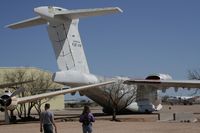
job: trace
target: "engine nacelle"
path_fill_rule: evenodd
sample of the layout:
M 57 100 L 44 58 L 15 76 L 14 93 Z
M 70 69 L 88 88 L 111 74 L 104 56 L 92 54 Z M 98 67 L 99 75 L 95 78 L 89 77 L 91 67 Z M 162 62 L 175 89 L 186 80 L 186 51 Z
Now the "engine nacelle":
M 1 96 L 0 99 L 0 110 L 1 112 L 5 111 L 5 107 L 7 107 L 7 110 L 14 110 L 17 106 L 17 97 L 11 97 L 10 99 L 10 94 L 5 94 Z
M 172 80 L 172 77 L 170 75 L 166 74 L 152 74 L 148 76 L 145 78 L 148 80 Z M 162 91 L 164 94 L 166 92 L 166 88 L 163 88 Z
M 67 85 L 74 87 L 75 86 L 79 86 L 88 84 L 92 84 L 97 83 L 99 82 L 98 78 L 94 75 L 91 74 L 78 72 L 78 71 L 69 70 L 67 71 L 60 71 L 53 74 L 52 79 L 55 82 Z
M 170 75 L 166 74 L 152 74 L 148 76 L 144 79 L 151 80 L 172 80 L 172 77 Z

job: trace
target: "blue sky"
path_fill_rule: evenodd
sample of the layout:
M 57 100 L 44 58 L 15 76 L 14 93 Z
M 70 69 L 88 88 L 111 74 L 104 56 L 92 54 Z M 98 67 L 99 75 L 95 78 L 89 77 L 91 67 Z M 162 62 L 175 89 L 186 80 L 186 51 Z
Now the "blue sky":
M 48 37 L 45 25 L 17 30 L 6 29 L 4 26 L 11 23 L 36 16 L 32 9 L 35 7 L 49 5 L 53 5 L 71 9 L 104 7 L 117 6 L 121 8 L 124 12 L 120 14 L 109 15 L 96 17 L 85 18 L 80 20 L 79 28 L 90 70 L 93 73 L 99 75 L 113 76 L 120 75 L 142 78 L 152 73 L 165 73 L 169 74 L 175 79 L 187 79 L 187 70 L 199 69 L 200 63 L 199 59 L 200 43 L 200 19 L 199 15 L 200 11 L 200 0 L 166 0 L 108 0 L 19 0 L 15 1 L 11 0 L 2 0 L 0 6 L 1 21 L 0 22 L 0 55 L 1 59 L 0 63 L 0 67 L 30 66 L 37 67 L 54 72 L 58 70 L 52 47 Z

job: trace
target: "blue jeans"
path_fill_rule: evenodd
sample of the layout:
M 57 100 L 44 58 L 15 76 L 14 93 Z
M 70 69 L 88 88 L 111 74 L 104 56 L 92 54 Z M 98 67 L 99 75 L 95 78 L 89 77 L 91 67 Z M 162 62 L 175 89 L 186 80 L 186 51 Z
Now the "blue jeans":
M 82 125 L 83 133 L 92 133 L 92 124 L 88 124 L 90 125 Z
M 52 124 L 45 124 L 43 125 L 44 133 L 53 133 L 53 128 Z

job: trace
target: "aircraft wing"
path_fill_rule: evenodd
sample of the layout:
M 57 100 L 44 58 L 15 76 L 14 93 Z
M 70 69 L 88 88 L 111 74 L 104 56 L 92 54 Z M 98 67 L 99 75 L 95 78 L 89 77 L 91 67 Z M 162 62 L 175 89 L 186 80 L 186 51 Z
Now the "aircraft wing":
M 0 88 L 4 88 L 8 87 L 8 88 L 16 85 L 23 84 L 31 82 L 33 82 L 33 80 L 29 81 L 25 81 L 19 82 L 10 83 L 0 84 Z
M 122 11 L 119 7 L 108 7 L 106 8 L 102 8 L 88 9 L 84 9 L 70 10 L 62 11 L 60 12 L 55 14 L 54 16 L 63 16 L 63 15 L 72 19 L 80 18 L 82 17 L 95 16 L 108 14 L 113 13 L 123 12 Z
M 24 103 L 34 101 L 39 100 L 50 97 L 58 96 L 58 95 L 70 93 L 83 90 L 91 88 L 105 85 L 114 83 L 116 81 L 109 81 L 105 82 L 94 84 L 82 86 L 68 89 L 64 90 L 57 91 L 53 92 L 46 93 L 35 95 L 25 97 L 19 98 L 18 99 L 18 103 L 21 104 L 19 103 Z
M 180 88 L 178 87 L 187 88 L 200 88 L 200 80 L 128 80 L 124 81 L 125 84 L 129 84 L 129 85 L 133 84 L 140 85 L 149 85 L 160 88 L 167 88 L 171 87 Z

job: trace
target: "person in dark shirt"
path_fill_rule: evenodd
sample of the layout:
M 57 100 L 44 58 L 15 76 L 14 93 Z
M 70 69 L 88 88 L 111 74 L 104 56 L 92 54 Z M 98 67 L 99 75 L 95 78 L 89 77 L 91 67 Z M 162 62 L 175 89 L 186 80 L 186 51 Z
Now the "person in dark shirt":
M 90 110 L 89 106 L 84 106 L 84 108 L 79 120 L 82 124 L 83 133 L 92 133 L 92 122 L 95 122 L 95 119 L 93 115 L 90 111 Z
M 55 133 L 57 133 L 57 129 L 56 125 L 54 121 L 54 117 L 53 113 L 49 111 L 50 107 L 50 104 L 46 103 L 44 109 L 45 107 L 45 111 L 41 113 L 40 118 L 40 132 L 43 132 L 43 128 L 44 129 L 44 133 L 53 133 L 53 125 L 55 128 Z

